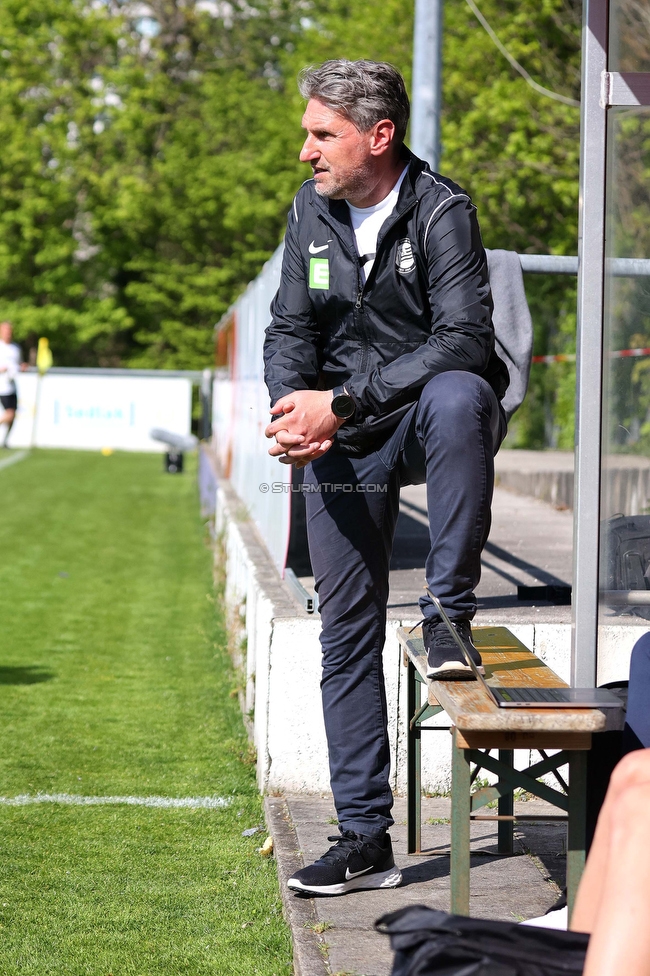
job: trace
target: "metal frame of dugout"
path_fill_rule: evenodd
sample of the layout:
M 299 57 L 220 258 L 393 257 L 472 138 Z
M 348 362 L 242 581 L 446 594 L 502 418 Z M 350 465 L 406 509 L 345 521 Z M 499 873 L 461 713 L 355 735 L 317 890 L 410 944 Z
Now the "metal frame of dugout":
M 603 509 L 604 468 L 603 439 L 607 427 L 609 403 L 603 403 L 609 354 L 606 320 L 611 309 L 611 280 L 619 275 L 649 277 L 649 263 L 645 253 L 633 253 L 635 248 L 643 250 L 643 241 L 632 241 L 619 252 L 607 215 L 607 198 L 616 192 L 612 155 L 614 146 L 613 123 L 623 110 L 628 113 L 650 108 L 650 82 L 647 25 L 635 24 L 636 14 L 628 0 L 585 0 L 583 14 L 578 289 L 578 340 L 576 362 L 576 467 L 575 471 L 572 684 L 585 687 L 597 684 L 599 605 L 612 606 L 612 595 L 604 592 L 601 567 L 601 513 Z M 620 592 L 614 602 L 640 606 L 642 601 L 632 593 Z M 635 52 L 633 38 L 642 43 Z
M 607 354 L 604 325 L 608 282 L 615 276 L 648 277 L 648 255 L 617 254 L 606 242 L 607 191 L 612 189 L 612 120 L 623 110 L 650 108 L 650 63 L 647 22 L 641 23 L 630 0 L 583 0 L 582 62 L 581 60 L 579 236 L 578 257 L 521 255 L 522 271 L 530 273 L 578 274 L 576 384 L 576 470 L 575 474 L 573 611 L 571 676 L 573 685 L 585 687 L 596 685 L 599 603 L 600 533 L 603 408 L 603 367 Z M 439 169 L 442 59 L 443 0 L 416 0 L 416 23 L 414 48 L 412 142 L 414 151 Z

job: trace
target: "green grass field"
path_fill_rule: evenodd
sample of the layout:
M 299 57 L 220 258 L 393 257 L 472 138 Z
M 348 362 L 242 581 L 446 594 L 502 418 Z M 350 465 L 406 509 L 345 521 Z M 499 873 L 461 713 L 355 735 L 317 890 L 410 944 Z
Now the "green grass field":
M 0 973 L 111 976 L 170 976 L 192 974 L 287 976 L 291 972 L 289 935 L 282 918 L 274 863 L 256 853 L 265 836 L 242 837 L 242 830 L 263 823 L 262 808 L 236 698 L 219 605 L 215 603 L 207 534 L 200 518 L 194 474 L 165 475 L 160 456 L 38 450 L 16 465 L 0 468 L 0 744 Z M 7 802 L 27 794 L 31 800 L 39 793 L 91 797 L 225 798 L 224 808 L 178 808 Z

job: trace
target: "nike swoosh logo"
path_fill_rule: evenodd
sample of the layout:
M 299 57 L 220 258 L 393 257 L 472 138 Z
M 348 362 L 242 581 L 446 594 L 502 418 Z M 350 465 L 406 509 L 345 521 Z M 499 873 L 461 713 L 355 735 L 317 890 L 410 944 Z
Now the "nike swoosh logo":
M 325 244 L 321 246 L 316 246 L 314 241 L 311 242 L 308 249 L 310 254 L 314 255 L 319 253 L 327 249 L 331 240 Z
M 372 869 L 372 865 L 357 872 L 350 872 L 349 868 L 346 868 L 345 880 L 348 881 L 366 873 Z

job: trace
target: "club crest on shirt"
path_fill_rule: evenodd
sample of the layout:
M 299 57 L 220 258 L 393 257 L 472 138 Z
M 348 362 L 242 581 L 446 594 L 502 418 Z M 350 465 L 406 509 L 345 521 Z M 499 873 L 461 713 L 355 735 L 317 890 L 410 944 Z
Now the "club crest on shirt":
M 410 272 L 414 269 L 416 264 L 411 241 L 407 238 L 399 241 L 397 245 L 396 258 L 396 267 L 398 272 L 402 274 L 406 274 Z

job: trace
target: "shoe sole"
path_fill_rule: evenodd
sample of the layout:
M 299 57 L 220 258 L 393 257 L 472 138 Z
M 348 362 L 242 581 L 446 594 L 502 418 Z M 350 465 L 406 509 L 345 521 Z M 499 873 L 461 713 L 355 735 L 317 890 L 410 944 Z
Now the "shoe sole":
M 450 661 L 442 663 L 437 669 L 430 668 L 427 672 L 427 679 L 432 680 L 476 680 L 473 672 L 469 665 L 465 665 L 456 661 Z M 484 668 L 479 665 L 478 670 L 483 676 L 485 673 Z
M 306 893 L 323 896 L 338 896 L 357 890 L 366 890 L 384 888 L 396 888 L 402 883 L 402 874 L 396 866 L 386 871 L 358 877 L 345 882 L 326 886 L 306 885 L 294 878 L 290 878 L 287 883 L 289 889 Z

